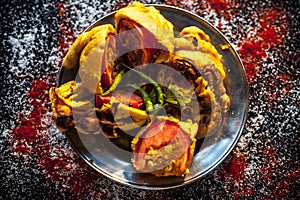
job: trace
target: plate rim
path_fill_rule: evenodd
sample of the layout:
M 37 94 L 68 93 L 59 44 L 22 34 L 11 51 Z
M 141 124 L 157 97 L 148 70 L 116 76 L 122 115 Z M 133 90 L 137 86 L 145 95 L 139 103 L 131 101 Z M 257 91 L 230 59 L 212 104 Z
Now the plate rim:
M 240 70 L 245 89 L 244 93 L 245 101 L 243 105 L 245 105 L 243 112 L 244 114 L 238 130 L 236 131 L 237 133 L 236 137 L 231 141 L 230 146 L 224 154 L 211 166 L 202 173 L 187 180 L 181 182 L 177 184 L 173 184 L 160 186 L 156 185 L 148 185 L 130 182 L 114 176 L 99 168 L 99 166 L 95 166 L 86 155 L 81 152 L 75 145 L 67 132 L 65 132 L 68 140 L 72 147 L 82 160 L 99 173 L 112 180 L 123 185 L 140 189 L 149 190 L 163 190 L 177 188 L 191 183 L 204 177 L 219 166 L 228 156 L 236 146 L 240 138 L 245 127 L 246 122 L 248 117 L 249 103 L 249 85 L 244 65 L 238 53 L 231 43 L 224 35 L 221 31 L 220 31 L 208 21 L 200 16 L 190 11 L 180 8 L 173 6 L 161 4 L 143 4 L 146 6 L 153 6 L 160 11 L 163 10 L 173 11 L 178 11 L 188 16 L 188 17 L 192 16 L 197 22 L 201 23 L 203 22 L 207 24 L 207 28 L 221 36 L 220 39 L 225 40 L 226 44 L 230 45 L 230 50 L 238 62 L 240 67 L 239 71 Z M 112 17 L 113 17 L 117 10 L 107 14 L 103 16 L 97 20 L 91 23 L 83 32 L 85 32 L 98 25 L 102 21 L 107 20 Z M 62 80 L 61 78 L 65 70 L 63 67 L 61 67 L 57 76 L 56 83 L 57 87 L 61 85 Z M 84 150 L 88 151 L 87 149 Z

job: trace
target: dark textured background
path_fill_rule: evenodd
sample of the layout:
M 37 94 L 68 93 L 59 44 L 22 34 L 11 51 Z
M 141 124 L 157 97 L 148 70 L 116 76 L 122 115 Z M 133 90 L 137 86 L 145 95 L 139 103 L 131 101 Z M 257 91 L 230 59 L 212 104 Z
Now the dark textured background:
M 205 177 L 191 184 L 176 189 L 161 191 L 148 191 L 127 187 L 114 182 L 92 170 L 75 154 L 63 134 L 57 130 L 53 122 L 49 99 L 47 93 L 49 87 L 54 85 L 61 61 L 68 47 L 81 32 L 100 17 L 127 4 L 120 1 L 86 1 L 82 0 L 68 1 L 51 0 L 47 1 L 14 1 L 2 0 L 0 5 L 1 15 L 0 25 L 1 33 L 0 60 L 1 68 L 1 108 L 0 117 L 1 121 L 0 150 L 0 199 L 135 199 L 222 199 L 226 198 L 269 199 L 300 199 L 299 172 L 300 172 L 299 161 L 300 85 L 299 12 L 300 4 L 298 0 L 280 1 L 236 1 L 230 0 L 182 1 L 142 1 L 146 3 L 157 3 L 173 5 L 194 12 L 210 22 L 223 32 L 239 52 L 245 66 L 250 88 L 250 105 L 248 119 L 240 141 L 223 163 Z

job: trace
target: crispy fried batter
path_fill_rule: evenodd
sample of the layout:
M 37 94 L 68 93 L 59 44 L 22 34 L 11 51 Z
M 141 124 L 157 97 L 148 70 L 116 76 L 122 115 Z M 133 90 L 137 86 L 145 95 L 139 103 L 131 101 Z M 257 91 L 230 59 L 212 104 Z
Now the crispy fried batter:
M 192 26 L 192 27 L 185 27 L 176 39 L 176 50 L 169 65 L 180 71 L 186 78 L 190 80 L 198 97 L 200 112 L 199 130 L 197 136 L 198 139 L 211 135 L 217 132 L 217 128 L 222 124 L 224 115 L 228 111 L 230 99 L 226 93 L 223 81 L 226 77 L 224 68 L 221 61 L 222 57 L 218 53 L 214 46 L 210 42 L 210 38 L 201 29 Z M 193 76 L 187 76 L 185 71 L 192 71 Z
M 174 38 L 173 24 L 168 21 L 159 11 L 152 6 L 147 7 L 137 1 L 115 13 L 114 17 L 116 29 L 110 24 L 95 27 L 89 31 L 81 34 L 70 48 L 61 65 L 67 69 L 78 68 L 79 79 L 65 83 L 58 88 L 52 87 L 49 92 L 50 99 L 52 103 L 53 116 L 59 129 L 64 130 L 76 127 L 80 133 L 95 134 L 103 132 L 107 138 L 117 138 L 126 131 L 130 131 L 138 129 L 143 130 L 154 121 L 166 116 L 156 116 L 153 120 L 146 111 L 131 107 L 120 102 L 116 99 L 111 100 L 110 103 L 105 103 L 99 108 L 95 108 L 91 101 L 95 96 L 103 93 L 101 85 L 101 74 L 106 67 L 110 67 L 109 73 L 115 73 L 119 70 L 114 62 L 117 58 L 118 51 L 113 47 L 109 49 L 109 56 L 105 57 L 109 42 L 108 38 L 112 35 L 116 35 L 119 27 L 126 27 L 126 21 L 119 24 L 124 19 L 133 24 L 130 28 L 135 27 L 142 36 L 138 39 L 144 40 L 146 36 L 156 38 L 151 40 L 158 43 L 162 51 L 148 51 L 149 55 L 155 55 L 151 61 L 158 63 L 166 63 L 172 68 L 178 71 L 187 79 L 196 95 L 194 99 L 200 111 L 200 117 L 197 109 L 194 109 L 193 114 L 181 114 L 182 119 L 177 119 L 174 112 L 169 111 L 175 116 L 167 116 L 171 122 L 176 124 L 172 127 L 180 127 L 182 135 L 169 140 L 166 134 L 170 128 L 161 131 L 164 137 L 158 137 L 153 140 L 143 140 L 147 144 L 152 143 L 144 152 L 139 152 L 137 143 L 146 138 L 140 138 L 138 134 L 131 143 L 135 154 L 146 154 L 141 160 L 132 160 L 133 167 L 139 171 L 152 174 L 156 176 L 183 176 L 189 172 L 189 167 L 192 161 L 195 149 L 196 140 L 216 133 L 223 122 L 223 118 L 229 107 L 230 100 L 223 82 L 226 76 L 221 56 L 210 40 L 209 36 L 202 30 L 194 26 L 184 28 L 176 38 Z M 180 82 L 176 82 L 176 90 L 182 89 Z M 183 97 L 193 99 L 188 95 L 180 91 Z M 142 34 L 140 28 L 148 29 Z M 110 40 L 116 48 L 116 41 Z M 160 142 L 162 143 L 159 149 L 156 145 Z M 178 111 L 178 107 L 169 107 Z M 179 105 L 188 108 L 187 104 Z M 148 130 L 149 136 L 152 130 Z M 147 45 L 144 49 L 150 48 Z
M 142 135 L 135 137 L 132 142 L 132 149 L 134 150 L 134 154 L 132 160 L 133 165 L 136 170 L 146 173 L 154 174 L 156 176 L 183 176 L 189 172 L 189 167 L 192 161 L 195 149 L 196 139 L 192 135 L 194 134 L 189 131 L 193 131 L 190 127 L 185 127 L 185 125 L 180 123 L 178 120 L 170 118 L 160 118 L 160 119 L 147 127 L 145 132 L 143 131 Z M 184 129 L 181 127 L 182 125 Z
M 72 115 L 72 106 L 73 92 L 75 85 L 75 81 L 71 81 L 69 82 L 64 84 L 60 87 L 59 88 L 53 87 L 50 88 L 49 95 L 52 105 L 53 116 L 57 125 L 58 129 L 65 130 L 70 127 L 74 127 L 74 123 Z
M 175 47 L 177 51 L 180 50 L 192 50 L 196 52 L 202 51 L 204 55 L 202 56 L 202 60 L 205 56 L 207 62 L 208 59 L 211 64 L 214 64 L 216 68 L 220 71 L 223 80 L 224 80 L 226 76 L 222 62 L 222 57 L 218 52 L 214 46 L 210 41 L 210 37 L 206 34 L 205 35 L 204 31 L 199 28 L 194 26 L 189 26 L 191 27 L 186 27 L 180 32 L 179 37 L 175 39 Z
M 81 53 L 80 58 L 80 65 L 78 74 L 79 74 L 81 81 L 83 85 L 87 90 L 88 91 L 93 94 L 96 93 L 100 94 L 102 93 L 102 89 L 100 85 L 101 74 L 102 66 L 102 61 L 105 48 L 106 42 L 107 37 L 111 34 L 116 34 L 115 30 L 112 25 L 109 24 L 105 25 L 99 26 L 100 28 L 97 33 L 94 34 L 89 42 L 85 47 Z M 114 60 L 113 58 L 111 62 Z
M 152 6 L 145 6 L 139 2 L 135 2 L 130 5 L 126 7 L 121 9 L 116 13 L 114 17 L 117 31 L 119 28 L 119 22 L 123 19 L 130 19 L 149 31 L 157 40 L 162 46 L 165 51 L 157 58 L 157 63 L 166 62 L 170 59 L 171 52 L 172 54 L 174 47 L 174 41 L 173 24 L 168 21 L 157 9 Z
M 170 164 L 162 169 L 152 172 L 151 173 L 158 177 L 164 176 L 184 176 L 184 175 L 189 173 L 189 167 L 191 163 L 192 162 L 196 144 L 196 139 L 193 139 L 191 145 L 188 150 L 177 159 L 172 161 Z
M 100 26 L 98 26 L 87 32 L 85 32 L 79 35 L 75 41 L 69 49 L 65 57 L 64 58 L 62 65 L 64 67 L 67 69 L 75 68 L 79 66 L 79 58 L 82 51 L 86 45 L 90 42 L 93 37 L 98 31 L 102 29 Z
M 216 133 L 216 129 L 222 124 L 223 119 L 223 115 L 227 112 L 229 105 L 229 98 L 226 92 L 220 73 L 213 64 L 206 64 L 211 62 L 205 63 L 205 57 L 203 60 L 201 56 L 202 53 L 197 54 L 192 51 L 181 50 L 176 52 L 176 55 L 171 62 L 175 63 L 181 60 L 185 60 L 192 64 L 194 67 L 201 75 L 197 77 L 194 76 L 195 79 L 193 80 L 195 91 L 198 97 L 200 113 L 199 130 L 197 136 L 198 139 L 211 135 Z
M 70 128 L 76 127 L 81 133 L 87 133 L 85 134 L 94 133 L 98 133 L 99 129 L 99 122 L 94 113 L 93 107 L 90 101 L 88 101 L 86 96 L 82 96 L 87 93 L 82 92 L 82 84 L 79 84 L 74 81 L 70 81 L 57 88 L 55 87 L 50 88 L 49 95 L 50 99 L 52 103 L 53 116 L 58 128 L 64 131 Z

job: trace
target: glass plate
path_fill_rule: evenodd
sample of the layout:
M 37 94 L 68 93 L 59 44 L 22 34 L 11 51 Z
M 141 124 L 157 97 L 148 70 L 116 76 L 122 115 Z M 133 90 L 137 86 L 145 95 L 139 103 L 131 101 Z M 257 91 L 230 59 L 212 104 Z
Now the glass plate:
M 201 140 L 197 141 L 196 149 L 193 161 L 190 167 L 190 173 L 182 177 L 155 177 L 154 175 L 139 173 L 132 168 L 131 160 L 132 152 L 125 147 L 130 146 L 130 139 L 126 137 L 119 139 L 119 141 L 112 141 L 106 138 L 102 134 L 96 135 L 86 135 L 78 133 L 76 129 L 66 130 L 66 135 L 72 146 L 82 159 L 95 170 L 109 178 L 123 184 L 139 188 L 148 189 L 165 189 L 177 187 L 190 183 L 204 176 L 214 169 L 224 160 L 234 147 L 238 141 L 242 132 L 246 120 L 248 107 L 248 85 L 246 76 L 243 65 L 237 53 L 227 39 L 214 27 L 210 23 L 198 16 L 185 10 L 174 7 L 162 5 L 154 5 L 165 17 L 165 18 L 174 24 L 175 30 L 179 31 L 184 27 L 193 25 L 200 28 L 211 37 L 211 42 L 217 49 L 223 58 L 223 63 L 227 75 L 225 81 L 225 85 L 228 94 L 231 100 L 228 113 L 225 117 L 224 125 L 220 129 L 218 134 Z M 57 82 L 57 86 L 69 81 L 74 80 L 77 74 L 77 69 L 67 70 L 61 67 Z M 89 27 L 87 30 L 99 25 L 109 23 L 114 24 L 113 17 L 115 12 L 100 19 Z M 222 45 L 228 45 L 229 49 L 225 50 L 220 49 Z

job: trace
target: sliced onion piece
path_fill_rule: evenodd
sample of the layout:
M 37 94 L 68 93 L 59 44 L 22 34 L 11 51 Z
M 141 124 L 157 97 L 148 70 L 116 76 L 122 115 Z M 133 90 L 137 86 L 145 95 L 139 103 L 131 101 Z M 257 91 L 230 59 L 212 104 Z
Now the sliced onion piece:
M 109 34 L 106 40 L 102 62 L 101 82 L 101 86 L 104 88 L 108 88 L 112 85 L 114 76 L 113 71 L 113 69 L 116 57 L 116 46 L 115 35 L 113 34 Z
M 126 61 L 132 66 L 142 65 L 147 63 L 154 62 L 160 50 L 160 46 L 157 41 L 155 37 L 145 28 L 141 27 L 140 25 L 133 21 L 128 19 L 123 19 L 119 21 L 118 31 L 124 34 L 120 34 L 119 41 L 120 42 L 119 47 L 123 48 L 127 48 L 128 52 L 126 52 L 125 57 Z

